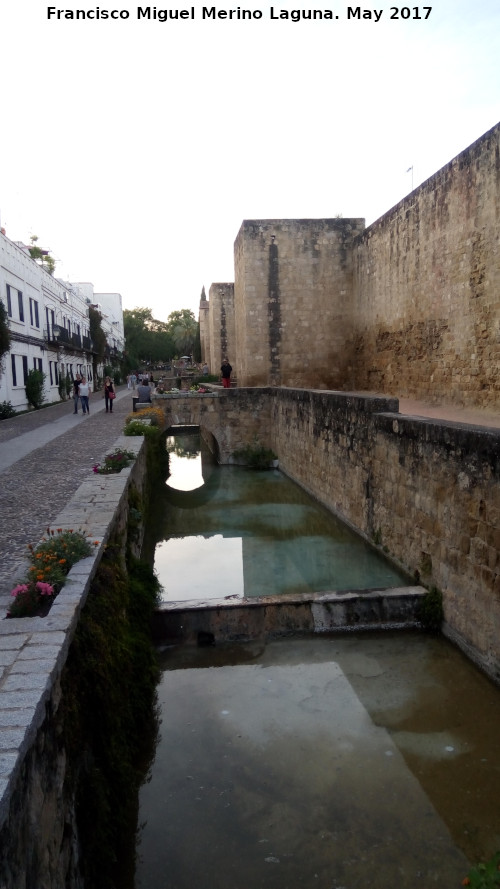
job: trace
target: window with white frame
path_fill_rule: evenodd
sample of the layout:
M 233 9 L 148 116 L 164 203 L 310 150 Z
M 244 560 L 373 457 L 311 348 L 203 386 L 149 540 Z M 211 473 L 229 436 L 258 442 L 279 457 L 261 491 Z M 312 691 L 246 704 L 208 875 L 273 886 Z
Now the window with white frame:
M 51 360 L 50 365 L 50 373 L 51 385 L 59 385 L 59 371 L 57 362 Z
M 23 295 L 21 291 L 11 285 L 7 284 L 6 286 L 7 304 L 7 310 L 8 316 L 14 320 L 18 320 L 24 323 L 24 306 Z M 17 319 L 15 316 L 15 306 L 17 309 Z
M 31 326 L 38 328 L 40 327 L 39 316 L 39 309 L 38 302 L 30 297 L 29 302 L 30 318 L 30 322 Z

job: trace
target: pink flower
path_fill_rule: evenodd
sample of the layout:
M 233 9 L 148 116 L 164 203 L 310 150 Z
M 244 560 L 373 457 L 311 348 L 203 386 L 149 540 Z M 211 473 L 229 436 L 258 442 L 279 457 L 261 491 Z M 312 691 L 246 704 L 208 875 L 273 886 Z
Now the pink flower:
M 22 593 L 24 593 L 28 592 L 29 587 L 25 584 L 20 584 L 13 588 L 11 592 L 11 596 L 16 596 Z
M 99 471 L 99 464 L 95 464 L 93 467 L 93 471 L 94 473 L 98 473 Z
M 49 595 L 47 596 L 53 595 L 54 589 L 52 585 L 48 583 L 40 581 L 36 583 L 36 590 L 42 595 Z

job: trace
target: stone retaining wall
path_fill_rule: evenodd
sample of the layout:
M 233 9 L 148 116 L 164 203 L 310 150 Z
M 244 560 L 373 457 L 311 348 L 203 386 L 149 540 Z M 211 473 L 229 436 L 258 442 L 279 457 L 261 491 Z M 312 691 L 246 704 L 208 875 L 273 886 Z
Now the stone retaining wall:
M 379 544 L 394 559 L 428 587 L 434 585 L 443 592 L 446 630 L 496 681 L 500 678 L 500 430 L 401 416 L 395 400 L 334 393 L 283 389 L 274 391 L 271 421 L 272 445 L 279 458 L 281 469 L 370 540 Z
M 60 680 L 80 615 L 107 542 L 113 536 L 125 532 L 128 520 L 128 491 L 131 483 L 142 493 L 146 476 L 144 438 L 119 437 L 115 447 L 124 447 L 138 454 L 133 466 L 115 475 L 90 475 L 54 522 L 52 528 L 80 530 L 99 542 L 94 553 L 74 566 L 47 616 L 43 618 L 0 619 L 0 889 L 82 889 L 78 863 L 79 850 L 76 841 L 74 801 L 65 797 L 65 779 L 70 766 L 57 731 L 57 715 L 61 699 Z M 138 551 L 142 541 L 139 537 L 135 543 Z

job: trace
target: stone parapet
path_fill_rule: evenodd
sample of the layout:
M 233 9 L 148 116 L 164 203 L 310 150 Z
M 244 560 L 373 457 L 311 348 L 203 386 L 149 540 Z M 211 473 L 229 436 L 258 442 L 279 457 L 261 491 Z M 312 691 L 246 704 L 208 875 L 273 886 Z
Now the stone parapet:
M 79 618 L 105 547 L 111 536 L 125 531 L 128 519 L 128 490 L 131 483 L 142 492 L 145 478 L 144 438 L 120 436 L 115 445 L 136 452 L 137 458 L 133 465 L 117 474 L 104 475 L 94 474 L 84 481 L 70 501 L 51 525 L 51 529 L 78 530 L 97 543 L 93 554 L 73 566 L 47 617 L 0 619 L 0 845 L 2 852 L 0 871 L 0 887 L 8 889 L 31 885 L 28 876 L 38 861 L 39 872 L 51 873 L 51 889 L 63 889 L 67 885 L 80 889 L 76 851 L 65 837 L 77 833 L 67 829 L 75 821 L 70 800 L 65 800 L 63 790 L 66 770 L 69 766 L 51 727 L 61 699 L 60 680 Z M 7 600 L 3 597 L 4 617 Z

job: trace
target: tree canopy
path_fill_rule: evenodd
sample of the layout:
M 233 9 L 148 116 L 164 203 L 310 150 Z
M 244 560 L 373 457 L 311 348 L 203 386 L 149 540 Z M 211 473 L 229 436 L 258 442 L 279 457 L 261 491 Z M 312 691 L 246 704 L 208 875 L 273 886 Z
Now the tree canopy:
M 138 367 L 145 364 L 149 365 L 169 362 L 176 353 L 176 347 L 168 323 L 154 319 L 151 308 L 137 308 L 123 311 L 124 322 L 125 344 L 127 358 L 127 363 L 130 368 Z
M 172 312 L 169 316 L 167 323 L 173 339 L 176 349 L 178 355 L 187 354 L 192 354 L 198 331 L 198 324 L 192 311 L 184 309 Z

